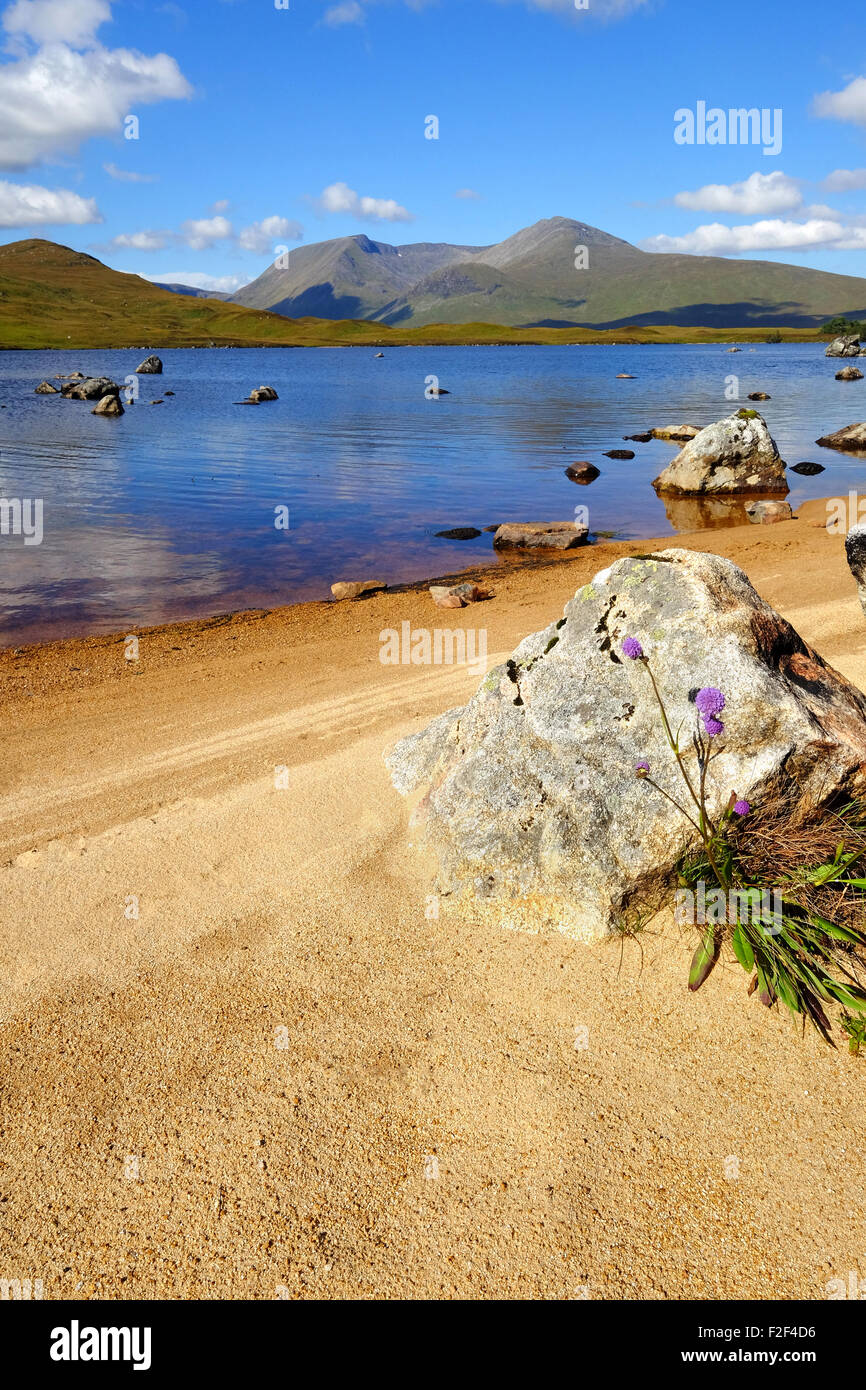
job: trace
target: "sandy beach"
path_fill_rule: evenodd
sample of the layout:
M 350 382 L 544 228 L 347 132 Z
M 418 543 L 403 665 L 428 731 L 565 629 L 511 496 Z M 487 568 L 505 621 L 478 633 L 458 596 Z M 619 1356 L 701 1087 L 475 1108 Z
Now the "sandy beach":
M 5 753 L 2 786 L 0 1277 L 43 1279 L 44 1297 L 204 1299 L 825 1299 L 827 1281 L 866 1267 L 863 1062 L 796 1032 L 786 1015 L 748 1000 L 739 967 L 719 968 L 696 997 L 684 985 L 693 944 L 662 918 L 641 941 L 584 946 L 562 935 L 530 936 L 449 912 L 425 916 L 430 870 L 409 843 L 406 806 L 390 787 L 382 751 L 472 693 L 480 678 L 464 668 L 381 665 L 378 634 L 389 627 L 486 626 L 490 665 L 557 616 L 576 589 L 614 558 L 655 548 L 644 541 L 600 544 L 549 564 L 471 571 L 496 592 L 486 605 L 440 613 L 422 587 L 343 604 L 314 603 L 142 630 L 138 661 L 125 660 L 123 634 L 2 651 L 0 661 Z M 807 503 L 791 523 L 733 528 L 660 541 L 733 557 L 758 589 L 841 673 L 866 690 L 866 626 L 840 538 L 826 533 L 824 504 Z

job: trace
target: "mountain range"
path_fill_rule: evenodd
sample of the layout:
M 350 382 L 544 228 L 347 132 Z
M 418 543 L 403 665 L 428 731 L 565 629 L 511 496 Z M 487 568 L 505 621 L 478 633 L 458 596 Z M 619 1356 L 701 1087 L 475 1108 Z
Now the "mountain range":
M 482 322 L 519 327 L 562 328 L 577 326 L 597 329 L 668 324 L 689 327 L 814 327 L 838 313 L 860 319 L 866 314 L 866 279 L 771 262 L 646 252 L 617 237 L 571 218 L 544 219 L 491 247 L 423 243 L 395 246 L 359 234 L 302 246 L 288 252 L 285 269 L 274 264 L 230 297 L 230 302 L 294 318 L 363 319 L 403 328 Z

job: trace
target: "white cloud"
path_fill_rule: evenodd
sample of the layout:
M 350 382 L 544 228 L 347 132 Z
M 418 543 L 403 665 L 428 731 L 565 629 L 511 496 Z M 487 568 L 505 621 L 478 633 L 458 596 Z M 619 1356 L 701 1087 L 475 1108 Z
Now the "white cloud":
M 463 188 L 458 190 L 457 190 L 454 196 L 459 199 L 466 200 L 477 200 L 481 198 L 480 193 L 470 188 Z
M 123 170 L 119 168 L 112 162 L 107 162 L 102 165 L 104 170 L 113 179 L 119 181 L 135 183 L 148 183 L 157 181 L 158 176 Z
M 859 125 L 866 125 L 866 78 L 859 77 L 852 80 L 845 88 L 838 92 L 825 92 L 816 96 L 813 103 L 813 111 L 820 117 L 831 118 L 849 122 Z
M 344 3 L 335 4 L 329 7 L 323 18 L 323 22 L 330 27 L 338 27 L 349 24 L 364 24 L 365 16 L 364 11 L 360 3 L 355 0 L 344 0 Z
M 843 192 L 866 188 L 866 168 L 852 170 L 838 169 L 830 173 L 824 180 L 822 186 L 827 192 Z
M 11 36 L 21 35 L 40 43 L 68 43 L 76 47 L 83 46 L 93 41 L 96 29 L 112 17 L 108 0 L 17 0 L 3 14 L 3 27 Z
M 240 249 L 262 255 L 271 251 L 275 242 L 302 239 L 303 229 L 299 223 L 279 216 L 273 215 L 240 230 L 237 240 Z
M 134 50 L 105 48 L 95 40 L 94 29 L 110 16 L 109 6 L 97 0 L 17 0 L 3 15 L 3 25 L 14 41 L 13 58 L 0 64 L 0 169 L 24 169 L 38 162 L 75 152 L 83 141 L 96 136 L 120 134 L 124 117 L 147 103 L 189 98 L 193 91 L 173 58 L 164 53 L 148 56 Z M 41 44 L 31 52 L 29 43 Z
M 746 180 L 729 184 L 709 184 L 691 192 L 680 192 L 675 195 L 674 201 L 677 206 L 691 210 L 754 216 L 793 210 L 802 204 L 802 195 L 798 181 L 778 170 L 768 174 L 753 173 Z
M 738 255 L 761 250 L 808 249 L 823 247 L 829 249 L 852 249 L 866 244 L 866 228 L 862 233 L 829 219 L 812 219 L 801 223 L 776 219 L 769 219 L 746 225 L 728 227 L 718 223 L 704 225 L 685 235 L 672 237 L 661 235 L 646 239 L 639 244 L 646 251 L 721 256 Z
M 229 199 L 222 199 L 215 202 L 211 205 L 210 211 L 215 214 L 225 213 L 230 206 Z
M 24 227 L 48 224 L 71 224 L 80 225 L 103 222 L 103 218 L 93 198 L 85 198 L 71 191 L 62 189 L 53 190 L 37 185 L 22 185 L 0 180 L 0 227 Z
M 232 293 L 248 282 L 248 277 L 241 275 L 232 275 L 216 276 L 196 271 L 174 271 L 157 274 L 149 274 L 142 277 L 152 282 L 167 284 L 183 284 L 196 288 Z
M 318 199 L 313 200 L 316 207 L 322 214 L 347 214 L 363 220 L 401 222 L 413 221 L 415 216 L 392 199 L 383 199 L 360 195 L 343 182 L 337 182 L 325 188 Z
M 219 215 L 211 218 L 201 219 L 188 219 L 182 223 L 180 233 L 181 238 L 190 249 L 199 250 L 208 248 L 219 241 L 233 237 L 232 224 L 224 217 Z
M 108 242 L 104 249 L 111 250 L 131 249 L 140 251 L 151 252 L 164 249 L 167 244 L 171 234 L 163 231 L 147 230 L 142 230 L 137 232 L 117 235 Z

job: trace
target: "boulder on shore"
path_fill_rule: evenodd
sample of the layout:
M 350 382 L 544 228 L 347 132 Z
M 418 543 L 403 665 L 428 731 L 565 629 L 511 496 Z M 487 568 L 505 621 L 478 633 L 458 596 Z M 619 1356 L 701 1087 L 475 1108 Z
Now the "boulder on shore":
M 34 393 L 39 394 L 58 394 L 58 389 L 46 380 L 44 380 L 34 389 Z
M 859 598 L 861 607 L 866 615 L 866 524 L 858 523 L 851 528 L 846 536 L 845 547 L 848 564 L 857 584 Z
M 161 374 L 163 371 L 163 364 L 160 358 L 155 355 L 149 355 L 136 369 L 136 374 Z
M 464 905 L 473 918 L 536 931 L 553 929 L 584 940 L 599 938 L 643 906 L 673 904 L 672 870 L 684 849 L 694 845 L 696 833 L 682 815 L 634 769 L 647 759 L 654 779 L 674 797 L 683 794 L 645 665 L 625 658 L 620 645 L 628 635 L 642 642 L 674 729 L 682 727 L 685 764 L 694 773 L 696 757 L 687 732 L 696 724 L 694 692 L 702 686 L 718 687 L 726 697 L 723 734 L 708 776 L 708 804 L 713 816 L 725 809 L 732 791 L 755 804 L 766 794 L 784 798 L 793 816 L 806 822 L 835 797 L 860 794 L 866 784 L 866 697 L 823 661 L 755 591 L 744 574 L 731 560 L 673 548 L 652 556 L 623 558 L 601 572 L 569 601 L 560 620 L 522 640 L 509 660 L 491 670 L 467 706 L 446 712 L 385 755 L 394 786 L 402 794 L 423 793 L 410 822 L 421 844 L 438 862 L 437 891 Z
M 849 357 L 858 356 L 860 352 L 860 343 L 858 334 L 839 335 L 829 343 L 825 351 L 825 357 Z
M 785 501 L 773 500 L 757 500 L 747 504 L 745 508 L 749 521 L 758 524 L 769 524 L 793 519 L 793 512 L 789 503 Z
M 652 483 L 658 493 L 696 494 L 715 493 L 737 494 L 760 493 L 785 495 L 788 491 L 784 463 L 764 421 L 757 411 L 743 409 L 705 428 L 692 439 Z
M 815 442 L 821 446 L 847 452 L 866 452 L 866 423 L 861 422 L 852 424 L 826 436 L 820 438 Z
M 429 586 L 429 592 L 436 605 L 443 608 L 461 608 L 472 603 L 484 601 L 492 597 L 490 591 L 470 581 L 452 585 L 433 585 Z
M 493 546 L 498 549 L 549 549 L 558 550 L 573 549 L 588 542 L 588 527 L 571 521 L 561 521 L 546 523 L 511 523 L 500 525 L 494 536 Z
M 331 585 L 331 592 L 335 600 L 352 599 L 374 594 L 385 590 L 388 586 L 382 581 L 339 581 Z
M 69 383 L 61 389 L 62 396 L 67 399 L 80 400 L 98 400 L 107 395 L 119 395 L 122 387 L 108 378 L 102 377 L 92 377 Z

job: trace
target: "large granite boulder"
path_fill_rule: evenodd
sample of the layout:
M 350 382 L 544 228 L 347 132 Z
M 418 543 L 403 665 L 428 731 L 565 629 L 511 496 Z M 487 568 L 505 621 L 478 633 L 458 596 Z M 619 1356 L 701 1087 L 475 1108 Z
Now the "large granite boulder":
M 826 347 L 825 356 L 830 357 L 852 357 L 860 355 L 860 344 L 858 334 L 851 335 L 839 335 Z
M 675 730 L 681 727 L 686 763 L 694 773 L 696 757 L 688 733 L 696 725 L 695 691 L 713 685 L 725 693 L 724 731 L 707 780 L 711 813 L 726 807 L 731 791 L 757 804 L 770 784 L 790 801 L 793 815 L 807 818 L 837 793 L 847 796 L 866 787 L 866 698 L 805 644 L 791 626 L 759 597 L 742 571 L 728 559 L 673 548 L 650 556 L 624 558 L 603 571 L 569 601 L 560 620 L 524 639 L 505 663 L 491 670 L 467 706 L 443 714 L 385 755 L 394 785 L 404 795 L 424 790 L 411 822 L 438 865 L 437 890 L 496 921 L 530 930 L 556 929 L 583 940 L 599 937 L 644 904 L 672 902 L 671 871 L 696 832 L 654 787 L 636 776 L 636 764 L 645 758 L 662 788 L 678 797 L 682 791 L 644 663 L 624 657 L 621 643 L 629 635 L 642 642 Z
M 136 369 L 136 374 L 162 374 L 163 370 L 163 364 L 160 358 L 155 355 L 149 355 Z
M 71 382 L 61 388 L 61 393 L 64 398 L 79 400 L 98 400 L 107 395 L 119 395 L 122 389 L 120 385 L 105 377 L 97 377 Z
M 847 560 L 858 587 L 858 594 L 864 613 L 866 613 L 866 524 L 858 523 L 851 528 L 846 537 L 845 547 Z
M 691 494 L 723 493 L 728 494 L 787 494 L 784 462 L 763 418 L 758 412 L 750 409 L 741 409 L 730 416 L 706 427 L 687 443 L 653 483 L 658 493 Z
M 852 424 L 826 436 L 820 438 L 815 442 L 821 446 L 847 452 L 859 453 L 866 452 L 866 423 L 861 423 Z

